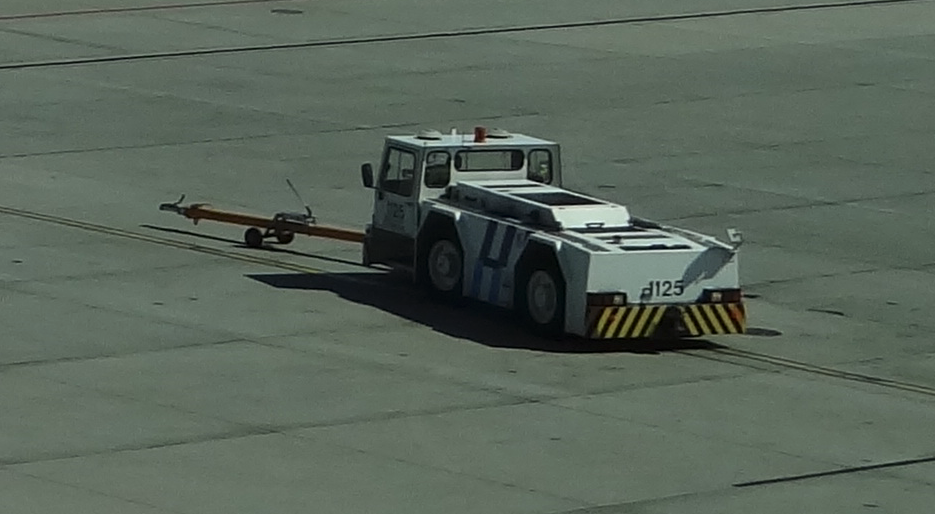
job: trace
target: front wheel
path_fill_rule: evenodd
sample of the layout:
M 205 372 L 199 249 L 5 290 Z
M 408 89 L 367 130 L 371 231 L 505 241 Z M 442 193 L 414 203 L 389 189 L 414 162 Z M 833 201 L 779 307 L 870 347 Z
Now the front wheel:
M 516 307 L 526 324 L 536 333 L 550 337 L 557 337 L 562 335 L 564 331 L 565 301 L 565 283 L 556 265 L 552 262 L 545 262 L 544 264 L 522 270 L 518 277 Z
M 258 248 L 262 247 L 264 237 L 262 232 L 258 228 L 254 227 L 250 227 L 250 228 L 246 230 L 244 236 L 244 240 L 248 247 L 254 248 Z
M 277 232 L 276 235 L 277 242 L 284 245 L 290 244 L 294 240 L 295 234 L 291 232 Z

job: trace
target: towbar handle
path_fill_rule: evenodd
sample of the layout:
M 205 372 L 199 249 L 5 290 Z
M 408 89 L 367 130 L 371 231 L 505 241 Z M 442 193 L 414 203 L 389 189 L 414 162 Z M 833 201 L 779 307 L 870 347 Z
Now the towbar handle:
M 184 214 L 184 208 L 180 206 L 181 202 L 185 199 L 186 195 L 182 194 L 178 201 L 171 203 L 164 203 L 160 204 L 159 209 L 161 211 L 167 211 L 174 212 L 178 214 Z

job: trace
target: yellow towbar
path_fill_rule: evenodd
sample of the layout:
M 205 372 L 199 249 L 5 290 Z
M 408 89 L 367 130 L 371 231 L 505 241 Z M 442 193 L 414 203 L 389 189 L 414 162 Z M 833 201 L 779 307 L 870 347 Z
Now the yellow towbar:
M 187 206 L 180 205 L 186 196 L 182 196 L 176 203 L 161 203 L 158 210 L 173 212 L 192 220 L 195 225 L 201 220 L 207 220 L 251 227 L 244 233 L 244 241 L 248 246 L 256 248 L 261 247 L 264 239 L 274 237 L 280 244 L 288 244 L 293 241 L 295 234 L 300 234 L 359 243 L 363 242 L 364 233 L 358 230 L 319 225 L 307 206 L 306 213 L 279 212 L 270 218 L 216 209 L 205 203 L 194 203 Z

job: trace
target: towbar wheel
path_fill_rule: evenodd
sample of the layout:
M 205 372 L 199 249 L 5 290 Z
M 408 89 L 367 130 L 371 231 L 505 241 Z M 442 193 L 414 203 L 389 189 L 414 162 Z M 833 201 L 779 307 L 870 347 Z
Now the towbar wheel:
M 251 227 L 245 231 L 244 238 L 245 243 L 252 248 L 258 248 L 262 247 L 264 237 L 262 232 L 256 227 Z
M 293 232 L 281 231 L 275 234 L 278 243 L 285 245 L 291 243 L 294 239 L 295 234 Z

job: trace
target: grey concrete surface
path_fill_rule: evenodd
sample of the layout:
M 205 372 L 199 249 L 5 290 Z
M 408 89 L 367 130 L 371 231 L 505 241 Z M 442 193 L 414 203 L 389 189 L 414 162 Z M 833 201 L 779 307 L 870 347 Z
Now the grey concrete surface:
M 931 512 L 935 474 L 933 441 L 935 351 L 932 347 L 935 125 L 935 5 L 921 1 L 675 20 L 151 59 L 142 54 L 540 24 L 569 23 L 806 4 L 773 0 L 447 2 L 419 0 L 284 1 L 166 7 L 156 0 L 7 1 L 0 5 L 0 383 L 0 511 L 102 513 L 482 512 L 563 513 Z M 298 238 L 291 246 L 254 250 L 242 247 L 240 227 L 188 222 L 156 207 L 179 196 L 261 215 L 299 207 L 284 181 L 292 178 L 321 221 L 357 228 L 367 222 L 371 198 L 359 184 L 359 163 L 377 159 L 383 135 L 428 128 L 469 130 L 478 123 L 560 140 L 569 187 L 625 203 L 638 214 L 718 235 L 735 226 L 747 235 L 741 259 L 752 333 L 680 348 L 616 348 L 556 345 L 528 336 L 503 313 L 435 304 L 397 278 L 359 266 L 359 247 L 345 242 Z M 731 356 L 714 345 L 796 361 L 794 367 Z M 65 65 L 61 60 L 116 56 L 118 61 Z

